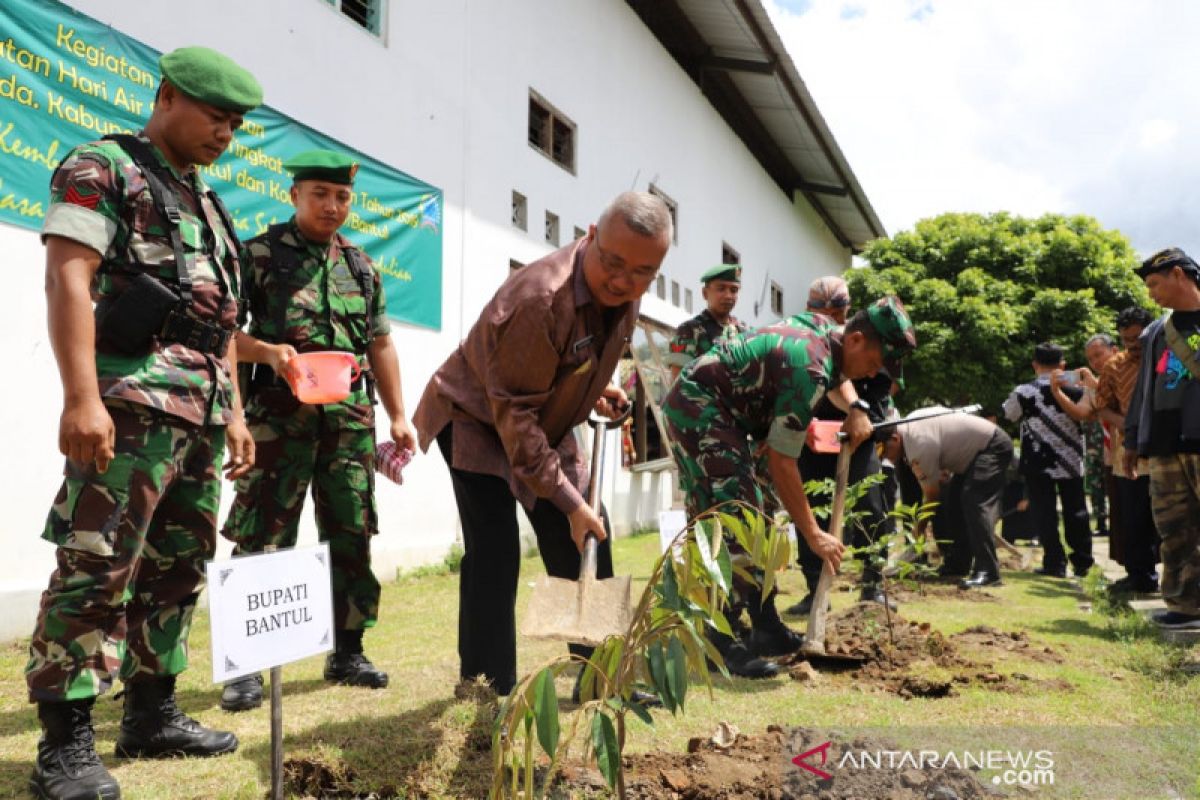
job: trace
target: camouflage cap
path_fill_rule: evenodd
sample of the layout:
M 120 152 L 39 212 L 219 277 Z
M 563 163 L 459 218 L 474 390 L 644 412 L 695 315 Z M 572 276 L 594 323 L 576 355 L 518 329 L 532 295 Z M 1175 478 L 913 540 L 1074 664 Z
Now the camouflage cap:
M 824 276 L 814 281 L 810 288 L 808 298 L 808 308 L 816 310 L 847 307 L 850 303 L 849 291 L 845 280 L 839 276 Z
M 205 47 L 193 46 L 177 49 L 160 57 L 159 62 L 162 77 L 189 97 L 215 107 L 243 114 L 261 105 L 263 97 L 262 87 L 252 74 L 221 53 Z
M 1180 248 L 1173 247 L 1159 251 L 1145 260 L 1140 267 L 1135 270 L 1136 274 L 1143 279 L 1155 273 L 1179 267 L 1195 281 L 1200 282 L 1200 266 Z
M 742 270 L 742 266 L 735 264 L 721 264 L 710 268 L 701 275 L 701 282 L 705 285 L 711 281 L 716 280 L 721 280 L 739 283 Z
M 317 180 L 351 186 L 358 169 L 358 163 L 348 156 L 334 151 L 317 149 L 300 153 L 283 163 L 284 169 L 291 173 L 294 181 L 307 180 Z
M 895 296 L 885 296 L 867 308 L 867 315 L 872 326 L 878 333 L 882 341 L 885 359 L 899 359 L 918 346 L 912 322 L 899 298 Z

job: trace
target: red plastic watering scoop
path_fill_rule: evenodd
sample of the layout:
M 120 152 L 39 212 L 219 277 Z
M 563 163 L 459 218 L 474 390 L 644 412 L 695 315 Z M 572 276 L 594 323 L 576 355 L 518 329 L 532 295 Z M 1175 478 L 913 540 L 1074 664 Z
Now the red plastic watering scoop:
M 351 385 L 361 372 L 357 357 L 351 353 L 340 351 L 314 351 L 299 354 L 288 362 L 286 379 L 297 399 L 307 404 L 324 404 L 341 402 L 349 396 Z

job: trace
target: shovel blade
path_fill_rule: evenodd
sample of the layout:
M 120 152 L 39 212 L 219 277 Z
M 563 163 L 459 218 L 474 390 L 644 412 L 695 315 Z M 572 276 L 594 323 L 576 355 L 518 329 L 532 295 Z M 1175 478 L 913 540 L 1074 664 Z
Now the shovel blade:
M 619 576 L 602 580 L 569 580 L 542 575 L 537 579 L 522 628 L 522 634 L 530 638 L 555 640 L 596 647 L 610 636 L 626 633 L 633 615 L 630 603 L 631 576 Z

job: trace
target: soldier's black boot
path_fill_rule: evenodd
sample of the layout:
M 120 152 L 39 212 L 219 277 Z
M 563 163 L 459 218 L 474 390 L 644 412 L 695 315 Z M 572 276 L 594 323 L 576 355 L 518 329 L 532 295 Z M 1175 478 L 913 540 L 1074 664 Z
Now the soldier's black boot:
M 223 710 L 233 712 L 255 709 L 262 705 L 263 699 L 263 677 L 261 673 L 255 673 L 229 682 L 224 685 L 220 702 L 220 706 Z
M 118 782 L 105 768 L 95 750 L 91 714 L 94 699 L 58 702 L 39 702 L 37 711 L 44 732 L 38 744 L 36 763 L 29 780 L 29 787 L 33 795 L 44 800 L 115 800 L 121 796 Z
M 362 644 L 363 630 L 338 630 L 336 636 L 335 651 L 327 656 L 324 671 L 325 680 L 344 685 L 372 688 L 385 688 L 388 684 L 388 673 L 378 670 L 363 653 Z
M 124 712 L 115 750 L 117 757 L 135 757 L 210 756 L 233 752 L 238 747 L 238 740 L 233 733 L 208 729 L 182 712 L 175 701 L 175 676 L 154 676 L 127 683 L 124 695 Z
M 800 649 L 804 642 L 803 636 L 785 625 L 780 618 L 775 605 L 776 592 L 773 591 L 764 601 L 756 591 L 748 601 L 748 611 L 752 621 L 752 628 L 749 640 L 749 649 L 753 655 L 763 657 L 788 655 Z

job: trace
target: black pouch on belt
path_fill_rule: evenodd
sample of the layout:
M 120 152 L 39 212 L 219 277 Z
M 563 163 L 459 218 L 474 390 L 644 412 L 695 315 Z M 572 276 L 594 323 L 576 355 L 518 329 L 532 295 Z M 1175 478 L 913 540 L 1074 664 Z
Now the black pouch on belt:
M 143 354 L 149 351 L 153 337 L 160 334 L 169 313 L 181 303 L 181 297 L 173 289 L 148 274 L 140 273 L 130 279 L 128 287 L 119 295 L 110 301 L 102 301 L 96 308 L 97 332 L 101 341 L 123 353 L 131 355 Z

